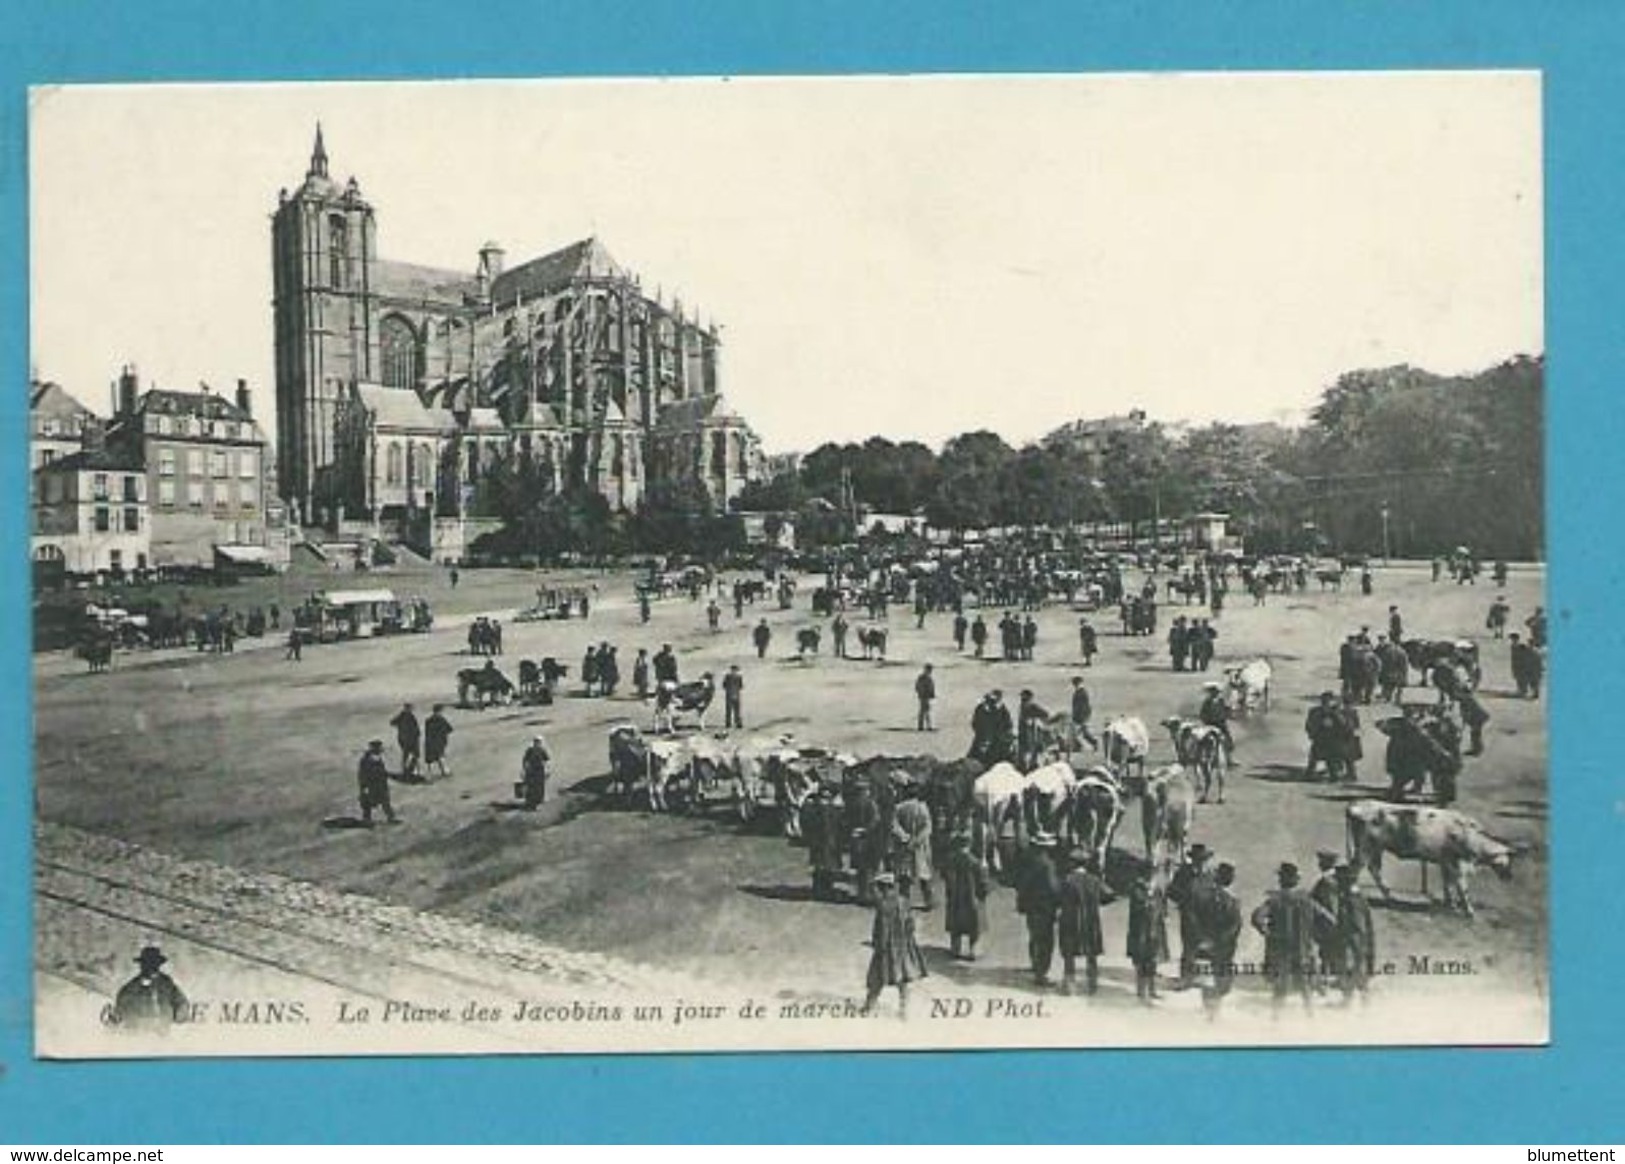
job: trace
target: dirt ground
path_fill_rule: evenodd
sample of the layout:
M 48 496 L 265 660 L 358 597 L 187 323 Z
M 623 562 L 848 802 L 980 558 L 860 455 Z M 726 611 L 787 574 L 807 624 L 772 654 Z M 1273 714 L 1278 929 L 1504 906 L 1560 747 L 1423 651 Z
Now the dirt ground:
M 1072 674 L 1086 676 L 1098 723 L 1117 712 L 1153 721 L 1197 708 L 1202 676 L 1172 672 L 1163 639 L 1122 639 L 1113 617 L 1098 616 L 1102 652 L 1091 671 L 1078 668 L 1077 615 L 1059 606 L 1040 613 L 1036 661 L 1004 664 L 955 654 L 949 616 L 892 613 L 890 658 L 883 664 L 833 659 L 795 660 L 794 629 L 812 624 L 807 578 L 793 611 L 748 606 L 742 621 L 725 605 L 721 634 L 707 632 L 703 605 L 680 597 L 655 603 L 651 625 L 639 626 L 629 577 L 599 577 L 600 597 L 588 622 L 506 624 L 504 669 L 515 675 L 519 659 L 556 655 L 572 672 L 555 706 L 449 711 L 451 778 L 392 788 L 402 825 L 364 830 L 342 826 L 355 814 L 355 763 L 366 740 L 381 736 L 398 761 L 389 719 L 406 700 L 424 717 L 436 702 L 455 704 L 455 670 L 468 665 L 459 611 L 527 606 L 535 578 L 471 571 L 432 635 L 307 648 L 302 662 L 285 661 L 280 645 L 248 644 L 230 657 L 171 651 L 119 656 L 113 673 L 93 677 L 66 654 L 39 655 L 35 664 L 37 809 L 40 819 L 184 857 L 293 878 L 521 933 L 552 945 L 718 982 L 749 983 L 784 994 L 860 992 L 871 918 L 855 905 L 811 901 L 805 853 L 776 834 L 746 831 L 721 808 L 703 820 L 606 807 L 596 793 L 607 767 L 606 730 L 628 718 L 648 728 L 649 710 L 626 691 L 612 699 L 582 697 L 576 677 L 588 642 L 614 642 L 626 678 L 638 648 L 673 644 L 685 678 L 740 663 L 748 730 L 783 732 L 858 754 L 965 753 L 973 704 L 988 688 L 1032 688 L 1051 711 L 1065 708 Z M 1220 619 L 1216 667 L 1263 654 L 1276 668 L 1276 707 L 1240 725 L 1227 804 L 1200 808 L 1192 834 L 1234 865 L 1245 912 L 1261 899 L 1283 859 L 1313 871 L 1316 848 L 1344 849 L 1344 803 L 1382 792 L 1382 737 L 1366 713 L 1360 787 L 1303 783 L 1303 716 L 1316 692 L 1335 685 L 1337 642 L 1362 625 L 1385 630 L 1389 603 L 1400 605 L 1409 635 L 1477 638 L 1484 645 L 1487 755 L 1467 763 L 1459 806 L 1497 835 L 1529 846 L 1507 884 L 1483 873 L 1472 883 L 1480 912 L 1472 921 L 1424 906 L 1414 865 L 1388 870 L 1398 900 L 1375 909 L 1380 957 L 1454 963 L 1461 983 L 1540 998 L 1547 988 L 1547 744 L 1543 703 L 1512 698 L 1506 648 L 1482 630 L 1494 589 L 1430 582 L 1425 565 L 1378 568 L 1375 596 L 1318 592 L 1271 599 L 1263 608 L 1236 594 Z M 920 935 L 934 973 L 951 982 L 1028 992 L 1024 933 L 1008 888 L 989 902 L 990 933 L 975 964 L 949 962 L 938 916 L 921 914 Z M 526 742 L 544 731 L 556 760 L 555 794 L 538 814 L 512 811 L 512 787 Z M 1106 910 L 1105 1002 L 1132 1007 L 1121 904 Z M 914 732 L 913 680 L 923 662 L 936 665 L 937 732 Z M 1542 601 L 1543 571 L 1516 567 L 1506 591 L 1517 625 Z M 439 594 L 443 571 L 370 577 L 403 593 Z M 775 632 L 766 659 L 758 662 L 748 636 L 762 616 Z M 1238 956 L 1257 961 L 1262 941 L 1248 930 Z M 1243 980 L 1237 1006 L 1263 997 L 1263 985 Z M 1138 842 L 1137 812 L 1117 838 L 1122 848 Z M 1153 761 L 1172 760 L 1166 733 L 1157 733 Z M 1178 606 L 1162 607 L 1162 633 Z

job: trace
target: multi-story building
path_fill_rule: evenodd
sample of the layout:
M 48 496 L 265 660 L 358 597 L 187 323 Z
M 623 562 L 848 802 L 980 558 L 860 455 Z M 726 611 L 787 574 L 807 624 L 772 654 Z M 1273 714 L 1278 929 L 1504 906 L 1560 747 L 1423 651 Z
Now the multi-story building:
M 34 523 L 31 550 L 36 562 L 57 563 L 71 575 L 115 575 L 149 568 L 151 525 L 148 511 L 146 474 L 142 462 L 128 450 L 105 445 L 98 425 L 92 422 L 86 429 L 86 447 L 43 464 L 35 473 Z
M 239 381 L 234 401 L 208 391 L 186 392 L 155 388 L 139 395 L 135 369 L 125 368 L 117 385 L 117 411 L 107 435 L 107 448 L 142 470 L 151 517 L 150 550 L 152 566 L 213 565 L 216 546 L 266 546 L 268 520 L 277 517 L 266 486 L 267 441 L 253 418 L 247 385 Z
M 57 383 L 36 381 L 30 383 L 30 471 L 81 450 L 83 433 L 87 424 L 94 420 L 94 414 Z
M 617 508 L 636 508 L 660 482 L 682 478 L 701 485 L 719 509 L 762 469 L 759 443 L 743 420 L 720 400 L 719 332 L 680 304 L 644 293 L 641 279 L 617 263 L 595 237 L 509 269 L 497 243 L 482 245 L 472 272 L 441 270 L 378 257 L 375 212 L 354 178 L 335 183 L 319 127 L 304 183 L 280 194 L 272 229 L 280 491 L 306 523 L 335 525 L 359 522 L 401 533 L 431 517 L 454 520 L 467 516 L 483 475 L 501 458 L 529 458 L 562 489 L 592 488 Z

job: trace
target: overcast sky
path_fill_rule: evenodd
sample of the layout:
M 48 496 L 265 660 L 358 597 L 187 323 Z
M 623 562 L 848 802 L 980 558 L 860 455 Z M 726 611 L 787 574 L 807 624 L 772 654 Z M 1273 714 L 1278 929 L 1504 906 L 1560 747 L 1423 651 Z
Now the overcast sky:
M 470 271 L 484 239 L 502 242 L 511 266 L 595 232 L 619 261 L 723 326 L 723 390 L 776 452 L 876 434 L 930 442 L 986 426 L 1019 444 L 1071 419 L 1143 408 L 1162 420 L 1298 420 L 1328 382 L 1351 368 L 1407 363 L 1442 372 L 1478 370 L 1513 354 L 1542 352 L 1542 226 L 1539 77 L 1530 73 L 822 79 L 71 88 L 35 92 L 31 122 L 33 365 L 100 412 L 122 361 L 166 387 L 250 380 L 260 417 L 271 421 L 273 385 L 269 219 L 279 188 L 302 181 L 319 118 L 336 180 L 354 175 L 376 210 L 381 256 Z

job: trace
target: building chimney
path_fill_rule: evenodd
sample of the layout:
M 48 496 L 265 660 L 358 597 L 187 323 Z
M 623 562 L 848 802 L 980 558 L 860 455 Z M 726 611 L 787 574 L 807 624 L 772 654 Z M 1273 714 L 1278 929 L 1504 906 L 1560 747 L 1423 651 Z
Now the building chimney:
M 104 424 L 99 417 L 86 417 L 81 430 L 81 446 L 84 451 L 92 453 L 99 453 L 104 450 L 106 434 Z
M 134 415 L 139 385 L 137 369 L 133 364 L 124 366 L 119 377 L 117 403 L 117 415 L 121 417 Z
M 236 392 L 236 405 L 246 416 L 252 417 L 251 396 L 245 378 L 238 378 Z

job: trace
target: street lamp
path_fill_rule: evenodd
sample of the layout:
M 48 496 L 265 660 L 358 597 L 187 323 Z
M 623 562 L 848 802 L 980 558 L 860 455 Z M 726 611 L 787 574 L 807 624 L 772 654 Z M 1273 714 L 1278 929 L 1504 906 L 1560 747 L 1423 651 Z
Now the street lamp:
M 1382 525 L 1383 561 L 1387 566 L 1390 556 L 1390 509 L 1388 504 L 1385 500 L 1381 506 L 1380 513 Z

